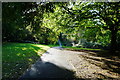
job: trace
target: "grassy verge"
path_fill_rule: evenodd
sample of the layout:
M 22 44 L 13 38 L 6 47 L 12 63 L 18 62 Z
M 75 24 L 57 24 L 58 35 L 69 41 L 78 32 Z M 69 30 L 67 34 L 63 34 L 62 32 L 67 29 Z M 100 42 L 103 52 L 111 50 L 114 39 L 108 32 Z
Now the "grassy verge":
M 53 47 L 58 47 L 60 45 L 55 45 L 49 44 L 51 45 L 46 45 L 52 48 Z
M 78 51 L 82 50 L 89 51 L 100 51 L 102 49 L 96 49 L 88 48 L 84 48 L 72 47 L 64 46 L 62 47 L 68 50 L 73 50 Z
M 2 64 L 3 62 L 2 67 L 3 65 L 2 70 L 3 78 L 17 78 L 24 73 L 25 70 L 29 67 L 31 67 L 29 66 L 35 62 L 35 61 L 39 59 L 42 54 L 48 49 L 50 48 L 50 46 L 42 45 L 35 44 L 25 43 L 3 43 L 2 50 Z

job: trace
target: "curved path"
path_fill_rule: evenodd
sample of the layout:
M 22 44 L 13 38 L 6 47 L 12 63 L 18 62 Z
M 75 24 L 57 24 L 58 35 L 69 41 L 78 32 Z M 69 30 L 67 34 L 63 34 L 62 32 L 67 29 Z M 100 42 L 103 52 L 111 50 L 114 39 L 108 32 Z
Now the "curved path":
M 66 54 L 65 53 L 63 49 L 58 47 L 53 47 L 55 48 L 50 48 L 46 53 L 42 55 L 40 59 L 34 64 L 31 66 L 31 68 L 26 71 L 20 79 L 21 80 L 25 78 L 74 78 L 74 73 L 75 69 L 73 65 L 72 65 L 68 59 L 68 55 Z
M 24 80 L 26 78 L 58 78 L 56 79 L 61 78 L 65 78 L 69 80 L 70 78 L 74 78 L 76 77 L 82 79 L 84 79 L 88 78 L 92 80 L 95 79 L 97 79 L 99 75 L 104 75 L 102 76 L 106 78 L 104 79 L 110 79 L 108 78 L 112 76 L 114 78 L 119 78 L 119 76 L 113 75 L 108 72 L 108 70 L 105 70 L 100 67 L 99 67 L 88 62 L 89 61 L 86 61 L 90 59 L 86 59 L 83 57 L 81 56 L 87 56 L 92 57 L 85 52 L 80 52 L 65 50 L 59 47 L 53 47 L 55 48 L 50 48 L 46 53 L 42 55 L 40 59 L 34 64 L 21 76 L 20 80 Z M 95 57 L 98 58 L 100 57 Z

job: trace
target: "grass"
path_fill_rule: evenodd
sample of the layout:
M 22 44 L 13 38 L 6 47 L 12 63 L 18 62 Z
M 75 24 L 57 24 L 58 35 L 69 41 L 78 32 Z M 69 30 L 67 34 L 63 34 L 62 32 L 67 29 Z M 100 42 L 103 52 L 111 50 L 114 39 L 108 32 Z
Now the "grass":
M 31 66 L 30 65 L 34 63 L 35 61 L 39 59 L 42 54 L 48 49 L 51 47 L 49 46 L 36 44 L 24 43 L 3 43 L 2 50 L 2 64 L 3 62 L 2 66 L 3 64 L 2 70 L 3 78 L 17 78 L 21 76 L 19 75 L 22 75 L 27 68 Z
M 100 51 L 102 49 L 97 49 L 87 48 L 83 48 L 73 47 L 63 46 L 63 48 L 65 48 L 69 50 L 85 50 L 96 51 Z

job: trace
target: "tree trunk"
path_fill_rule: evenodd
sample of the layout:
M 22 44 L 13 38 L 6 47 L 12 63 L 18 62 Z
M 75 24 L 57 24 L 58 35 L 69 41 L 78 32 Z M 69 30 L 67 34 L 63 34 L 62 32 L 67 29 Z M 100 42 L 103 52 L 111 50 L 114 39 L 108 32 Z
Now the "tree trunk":
M 110 49 L 112 52 L 116 52 L 115 51 L 117 48 L 117 40 L 116 42 L 117 38 L 117 30 L 111 30 L 111 44 Z

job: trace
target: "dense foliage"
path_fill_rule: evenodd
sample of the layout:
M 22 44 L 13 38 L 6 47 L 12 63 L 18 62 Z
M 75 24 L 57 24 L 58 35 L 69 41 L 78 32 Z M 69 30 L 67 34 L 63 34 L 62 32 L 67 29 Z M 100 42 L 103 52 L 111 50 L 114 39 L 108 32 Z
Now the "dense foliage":
M 44 12 L 53 12 L 52 7 L 53 7 L 52 5 L 54 4 L 48 3 L 3 3 L 3 13 L 2 11 L 3 15 L 3 20 L 2 18 L 3 25 L 2 23 L 3 29 L 3 41 L 26 41 L 24 40 L 31 41 L 39 41 L 42 36 L 42 39 L 44 39 L 40 41 L 46 41 L 46 39 L 47 33 L 48 35 L 50 31 L 49 29 L 45 27 L 41 27 L 43 16 Z
M 30 41 L 42 43 L 47 44 L 55 44 L 58 42 L 58 38 L 62 43 L 63 45 L 72 46 L 86 47 L 95 48 L 101 48 L 107 46 L 111 47 L 112 51 L 119 47 L 120 39 L 120 31 L 119 33 L 120 27 L 120 3 L 118 2 L 61 2 L 57 3 L 49 2 L 42 2 L 40 3 L 3 3 L 3 41 Z

